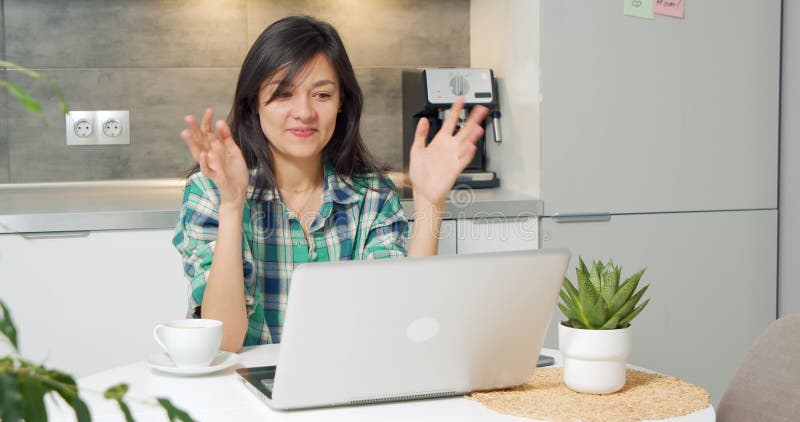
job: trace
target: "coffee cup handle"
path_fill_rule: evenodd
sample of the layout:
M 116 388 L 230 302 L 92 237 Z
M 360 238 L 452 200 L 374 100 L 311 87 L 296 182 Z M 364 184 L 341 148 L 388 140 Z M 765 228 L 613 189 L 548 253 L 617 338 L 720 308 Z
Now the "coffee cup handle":
M 154 326 L 153 335 L 155 340 L 164 351 L 166 353 L 168 353 L 168 350 L 166 346 L 161 339 L 160 334 L 160 330 L 165 327 L 164 324 L 160 324 L 155 327 Z

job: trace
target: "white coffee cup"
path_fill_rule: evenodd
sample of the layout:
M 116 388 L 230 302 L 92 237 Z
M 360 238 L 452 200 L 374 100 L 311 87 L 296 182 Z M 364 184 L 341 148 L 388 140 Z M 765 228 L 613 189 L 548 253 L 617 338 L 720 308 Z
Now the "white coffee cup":
M 169 356 L 177 367 L 199 367 L 208 366 L 218 353 L 223 331 L 223 323 L 217 320 L 207 319 L 181 319 L 157 325 L 153 331 L 155 340 Z

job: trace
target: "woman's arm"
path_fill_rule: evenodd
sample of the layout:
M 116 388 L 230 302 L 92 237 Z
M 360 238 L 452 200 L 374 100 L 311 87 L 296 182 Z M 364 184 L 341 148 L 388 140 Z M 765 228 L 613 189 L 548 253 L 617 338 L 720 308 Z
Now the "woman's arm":
M 429 129 L 429 121 L 425 118 L 421 118 L 416 128 L 415 139 L 410 152 L 409 176 L 412 182 L 414 199 L 413 231 L 408 252 L 408 256 L 419 256 L 436 255 L 447 195 L 455 183 L 457 177 L 472 160 L 477 150 L 476 143 L 484 132 L 481 124 L 489 112 L 484 106 L 477 106 L 473 108 L 461 129 L 453 135 L 459 115 L 464 106 L 463 98 L 459 97 L 451 107 L 450 112 L 441 129 L 426 147 L 425 142 Z
M 219 214 L 219 226 L 214 255 L 211 267 L 202 301 L 202 318 L 216 319 L 223 322 L 223 335 L 220 349 L 237 353 L 243 344 L 247 330 L 247 316 L 245 300 L 242 253 L 242 206 L 230 205 L 220 205 Z
M 219 222 L 212 262 L 202 299 L 202 317 L 223 321 L 223 333 L 221 350 L 237 352 L 243 345 L 248 326 L 247 312 L 245 302 L 242 250 L 242 217 L 245 197 L 249 180 L 249 173 L 244 159 L 238 147 L 232 139 L 230 129 L 223 121 L 216 122 L 219 139 L 210 128 L 214 112 L 208 108 L 199 127 L 193 116 L 187 116 L 185 120 L 189 127 L 180 134 L 200 166 L 202 173 L 214 182 L 219 192 Z
M 444 199 L 437 203 L 429 202 L 423 195 L 417 194 L 416 189 L 413 194 L 414 198 L 414 222 L 411 229 L 410 237 L 411 241 L 408 250 L 408 256 L 429 256 L 437 254 L 445 205 Z

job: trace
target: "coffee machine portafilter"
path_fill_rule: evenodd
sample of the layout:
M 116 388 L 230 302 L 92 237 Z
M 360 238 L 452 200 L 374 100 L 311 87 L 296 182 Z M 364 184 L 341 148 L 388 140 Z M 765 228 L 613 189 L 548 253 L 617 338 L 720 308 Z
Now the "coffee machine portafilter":
M 492 132 L 495 142 L 501 142 L 500 126 L 496 83 L 491 69 L 469 68 L 427 68 L 419 70 L 404 70 L 402 76 L 403 128 L 403 161 L 404 171 L 408 171 L 410 150 L 418 121 L 422 118 L 428 119 L 430 126 L 426 144 L 435 136 L 448 116 L 450 108 L 458 96 L 464 96 L 465 106 L 459 116 L 456 131 L 463 125 L 472 108 L 477 105 L 489 107 L 490 115 L 482 124 L 485 133 L 478 141 L 476 154 L 472 161 L 457 179 L 454 188 L 490 188 L 499 186 L 499 181 L 494 172 L 487 171 L 486 146 L 488 119 L 492 119 Z

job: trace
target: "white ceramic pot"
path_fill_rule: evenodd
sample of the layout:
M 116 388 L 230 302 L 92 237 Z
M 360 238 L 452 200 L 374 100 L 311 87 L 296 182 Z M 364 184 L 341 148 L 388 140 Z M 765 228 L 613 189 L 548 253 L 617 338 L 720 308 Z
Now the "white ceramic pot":
M 625 385 L 627 359 L 631 351 L 632 345 L 631 328 L 608 330 L 593 330 L 570 328 L 559 323 L 559 347 L 564 359 L 564 381 L 568 388 L 581 393 L 599 394 L 612 393 L 621 389 Z

